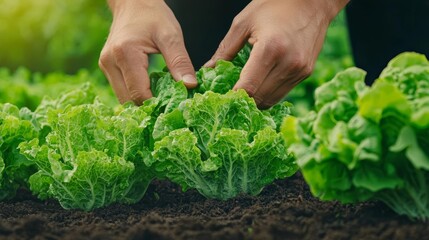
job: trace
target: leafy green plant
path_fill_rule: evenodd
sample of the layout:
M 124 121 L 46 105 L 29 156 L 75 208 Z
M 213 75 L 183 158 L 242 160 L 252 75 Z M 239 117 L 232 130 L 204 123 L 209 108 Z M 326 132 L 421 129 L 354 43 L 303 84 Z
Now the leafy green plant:
M 181 82 L 176 84 L 169 73 L 158 73 L 152 75 L 152 85 L 155 96 L 162 102 L 164 107 L 155 123 L 153 132 L 154 144 L 153 159 L 147 158 L 146 164 L 152 166 L 158 172 L 158 176 L 167 178 L 181 185 L 183 190 L 194 188 L 206 197 L 226 200 L 241 194 L 257 195 L 268 184 L 277 179 L 289 176 L 296 172 L 297 168 L 292 158 L 288 155 L 277 130 L 281 119 L 285 114 L 290 113 L 290 104 L 286 103 L 279 105 L 269 111 L 260 111 L 253 100 L 243 91 L 229 91 L 238 79 L 242 67 L 233 64 L 239 60 L 229 61 L 217 61 L 216 68 L 203 68 L 196 72 L 200 87 L 188 93 Z
M 331 81 L 316 89 L 316 110 L 303 118 L 286 117 L 282 129 L 284 139 L 290 150 L 294 155 L 313 194 L 324 200 L 339 200 L 345 203 L 375 199 L 381 200 L 399 214 L 404 214 L 412 218 L 425 219 L 429 218 L 429 199 L 428 195 L 429 173 L 429 145 L 426 137 L 429 132 L 429 63 L 423 55 L 412 53 L 402 53 L 392 60 L 371 88 L 364 85 L 365 72 L 356 68 L 352 68 L 340 73 Z
M 99 71 L 95 71 L 91 72 L 83 69 L 75 74 L 71 75 L 59 72 L 53 72 L 48 74 L 34 73 L 25 68 L 20 68 L 13 72 L 5 68 L 0 68 L 0 103 L 10 103 L 15 105 L 20 108 L 25 107 L 34 110 L 41 104 L 42 99 L 48 97 L 55 100 L 62 93 L 78 88 L 82 85 L 89 82 L 95 87 L 93 91 L 97 94 L 102 101 L 113 106 L 118 103 L 110 87 L 107 82 Z
M 82 0 L 65 1 L 47 0 L 34 1 L 30 0 L 0 0 L 0 36 L 0 51 L 3 55 L 0 59 L 0 66 L 8 67 L 12 69 L 24 66 L 34 71 L 46 72 L 61 71 L 73 73 L 82 68 L 96 69 L 98 57 L 107 36 L 111 20 L 111 15 L 104 0 L 94 0 L 90 1 Z
M 31 176 L 29 180 L 31 191 L 42 199 L 51 198 L 56 198 L 65 209 L 75 208 L 89 210 L 108 205 L 115 202 L 132 203 L 139 201 L 143 196 L 148 185 L 153 177 L 150 170 L 143 164 L 143 159 L 150 157 L 150 152 L 147 147 L 148 137 L 147 127 L 150 119 L 150 109 L 131 105 L 126 105 L 116 111 L 96 101 L 89 104 L 70 105 L 47 112 L 47 125 L 51 128 L 44 144 L 37 138 L 20 145 L 21 152 L 31 161 L 37 165 L 38 172 Z
M 237 92 L 231 91 L 224 95 L 208 92 L 202 95 L 198 94 L 192 99 L 186 101 L 181 108 L 169 114 L 160 116 L 159 120 L 162 129 L 169 129 L 156 135 L 160 139 L 155 142 L 154 158 L 151 163 L 160 174 L 180 184 L 184 190 L 195 188 L 203 195 L 210 198 L 225 199 L 231 198 L 243 193 L 257 195 L 264 187 L 275 179 L 288 177 L 294 173 L 297 169 L 293 160 L 287 153 L 279 134 L 276 132 L 274 120 L 257 109 L 256 104 L 243 90 Z
M 20 143 L 30 140 L 38 136 L 38 132 L 29 119 L 31 117 L 28 113 L 27 109 L 21 109 L 11 104 L 0 104 L 0 200 L 10 199 L 14 197 L 17 189 L 21 187 L 26 187 L 29 176 L 35 172 L 36 170 L 35 166 L 22 155 L 17 148 Z

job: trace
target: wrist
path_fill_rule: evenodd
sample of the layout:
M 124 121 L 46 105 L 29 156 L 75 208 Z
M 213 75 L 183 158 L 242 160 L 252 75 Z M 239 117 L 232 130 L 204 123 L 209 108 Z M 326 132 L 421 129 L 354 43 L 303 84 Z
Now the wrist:
M 114 16 L 118 15 L 121 12 L 127 9 L 134 9 L 138 6 L 144 6 L 149 7 L 160 2 L 163 2 L 163 0 L 107 0 L 109 8 L 110 8 L 113 15 Z

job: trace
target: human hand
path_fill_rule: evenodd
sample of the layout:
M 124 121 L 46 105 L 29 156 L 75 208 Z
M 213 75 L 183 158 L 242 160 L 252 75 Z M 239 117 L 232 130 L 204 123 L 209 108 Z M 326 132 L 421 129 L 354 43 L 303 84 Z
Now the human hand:
M 149 65 L 148 58 L 148 54 L 162 53 L 169 69 L 174 79 L 179 80 L 183 80 L 186 86 L 190 88 L 197 86 L 194 70 L 188 54 L 185 48 L 182 32 L 179 24 L 174 15 L 164 1 L 160 0 L 110 0 L 109 4 L 112 10 L 113 16 L 113 20 L 109 36 L 103 49 L 100 56 L 99 65 L 102 70 L 108 79 L 116 95 L 121 103 L 132 101 L 137 104 L 141 104 L 145 100 L 151 97 L 150 82 L 147 70 Z
M 348 0 L 252 0 L 235 18 L 229 31 L 223 39 L 214 55 L 204 66 L 213 67 L 218 59 L 231 60 L 247 41 L 253 46 L 250 56 L 241 73 L 239 80 L 233 89 L 244 89 L 249 95 L 253 97 L 260 108 L 268 108 L 280 101 L 289 91 L 301 81 L 310 75 L 322 46 L 330 22 L 343 7 L 347 4 Z

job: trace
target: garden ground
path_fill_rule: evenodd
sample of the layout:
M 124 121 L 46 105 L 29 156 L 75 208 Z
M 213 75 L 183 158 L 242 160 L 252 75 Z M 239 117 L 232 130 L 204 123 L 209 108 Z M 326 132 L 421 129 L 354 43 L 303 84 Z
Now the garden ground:
M 353 205 L 342 205 L 336 202 L 322 202 L 311 196 L 308 188 L 300 174 L 288 179 L 278 181 L 265 188 L 259 196 L 255 197 L 242 196 L 225 202 L 206 199 L 194 191 L 182 193 L 177 185 L 164 181 L 156 181 L 151 184 L 144 199 L 140 203 L 132 205 L 115 205 L 90 212 L 62 209 L 60 205 L 53 201 L 41 201 L 22 191 L 13 201 L 0 203 L 0 239 L 170 239 L 315 239 L 363 239 L 367 240 L 396 239 L 429 239 L 429 223 L 414 222 L 404 217 L 398 216 L 381 203 L 372 202 Z

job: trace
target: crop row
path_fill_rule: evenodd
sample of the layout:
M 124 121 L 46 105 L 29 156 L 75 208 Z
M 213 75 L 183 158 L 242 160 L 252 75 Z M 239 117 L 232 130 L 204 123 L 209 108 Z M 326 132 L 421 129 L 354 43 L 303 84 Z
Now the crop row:
M 0 200 L 13 198 L 18 188 L 27 188 L 41 199 L 54 198 L 65 208 L 89 210 L 115 203 L 135 203 L 142 198 L 150 181 L 155 178 L 166 178 L 181 185 L 183 191 L 192 188 L 209 198 L 225 200 L 241 194 L 257 195 L 263 188 L 274 180 L 288 177 L 301 170 L 314 195 L 324 200 L 337 200 L 348 203 L 370 200 L 381 200 L 397 212 L 413 218 L 426 219 L 429 215 L 429 142 L 427 138 L 429 131 L 429 63 L 424 56 L 416 53 L 404 53 L 392 60 L 371 88 L 364 84 L 365 72 L 354 67 L 339 73 L 331 80 L 317 88 L 314 95 L 315 110 L 303 116 L 293 116 L 291 103 L 283 102 L 267 110 L 259 110 L 254 101 L 243 90 L 231 91 L 250 52 L 246 46 L 234 61 L 218 61 L 215 68 L 202 68 L 197 73 L 199 87 L 193 90 L 186 89 L 182 82 L 176 82 L 167 71 L 151 74 L 151 85 L 154 98 L 147 100 L 140 106 L 129 104 L 111 107 L 98 98 L 93 86 L 89 84 L 65 93 L 57 98 L 46 97 L 32 110 L 7 103 L 0 105 Z

